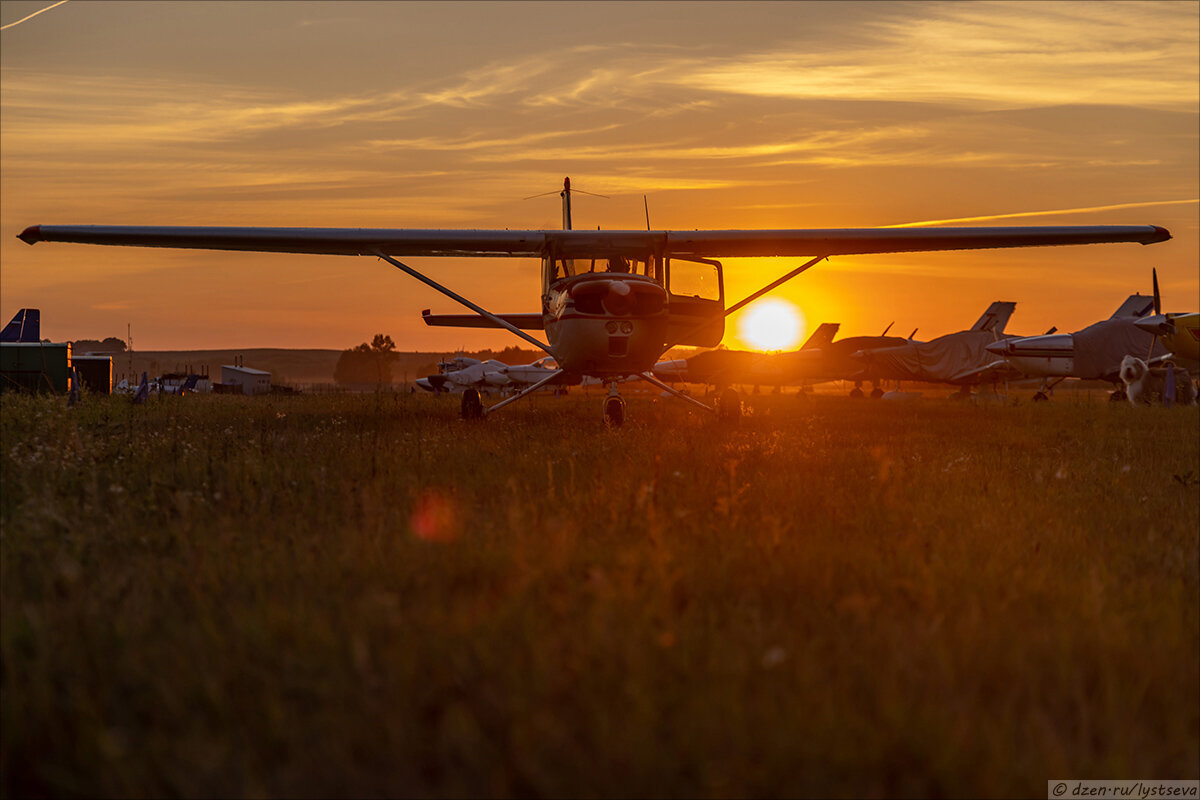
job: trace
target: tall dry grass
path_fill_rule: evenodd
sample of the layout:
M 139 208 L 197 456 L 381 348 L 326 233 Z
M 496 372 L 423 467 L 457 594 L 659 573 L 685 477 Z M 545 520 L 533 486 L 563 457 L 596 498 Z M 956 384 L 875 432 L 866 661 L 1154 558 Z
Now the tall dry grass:
M 98 398 L 70 410 L 58 399 L 5 396 L 0 411 L 0 651 L 3 655 L 0 760 L 4 795 L 786 796 L 1003 796 L 1040 794 L 1048 778 L 1197 778 L 1200 771 L 1200 420 L 1195 409 L 1142 409 L 1081 401 L 982 407 L 937 400 L 898 405 L 833 397 L 755 396 L 751 416 L 730 429 L 675 402 L 630 401 L 631 422 L 619 432 L 601 426 L 597 398 L 537 398 L 477 425 L 458 420 L 456 401 L 409 395 L 165 398 L 142 408 Z

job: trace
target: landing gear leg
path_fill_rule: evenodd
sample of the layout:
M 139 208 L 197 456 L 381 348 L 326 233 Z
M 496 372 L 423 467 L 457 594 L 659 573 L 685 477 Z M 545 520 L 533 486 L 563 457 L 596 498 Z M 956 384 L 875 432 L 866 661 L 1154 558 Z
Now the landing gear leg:
M 604 422 L 610 428 L 622 426 L 625 420 L 625 400 L 619 395 L 616 382 L 611 382 L 609 386 L 608 394 L 604 400 L 603 409 Z
M 483 409 L 479 391 L 472 388 L 464 391 L 462 396 L 461 409 L 462 418 L 466 420 L 482 419 L 483 415 Z

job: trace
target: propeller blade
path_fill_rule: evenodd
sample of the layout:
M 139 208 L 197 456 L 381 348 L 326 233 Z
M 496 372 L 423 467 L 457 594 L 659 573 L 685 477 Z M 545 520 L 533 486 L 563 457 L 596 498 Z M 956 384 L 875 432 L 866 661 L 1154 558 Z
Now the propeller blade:
M 1161 303 L 1156 268 L 1152 268 L 1153 292 L 1153 307 L 1155 315 L 1161 315 Z

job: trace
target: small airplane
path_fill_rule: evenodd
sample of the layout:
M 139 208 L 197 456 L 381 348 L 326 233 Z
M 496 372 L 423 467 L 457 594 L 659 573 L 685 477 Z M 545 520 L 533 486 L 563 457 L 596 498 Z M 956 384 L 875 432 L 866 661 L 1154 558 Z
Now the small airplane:
M 785 353 L 768 353 L 722 350 L 709 350 L 684 359 L 661 361 L 654 366 L 654 374 L 663 380 L 705 384 L 724 389 L 734 384 L 761 386 L 806 385 L 839 380 L 855 382 L 851 397 L 863 397 L 862 382 L 878 383 L 865 364 L 852 358 L 853 354 L 865 348 L 903 345 L 913 340 L 916 329 L 906 338 L 887 335 L 891 324 L 878 336 L 865 335 L 833 340 L 841 324 L 824 322 L 798 350 Z M 871 397 L 881 396 L 883 392 L 876 388 Z
M 495 359 L 482 360 L 461 356 L 438 363 L 439 374 L 419 378 L 415 382 L 418 387 L 430 392 L 460 392 L 472 389 L 483 392 L 495 389 L 503 391 L 517 389 L 537 383 L 556 370 L 550 365 L 554 360 L 548 356 L 528 364 L 510 365 Z
M 563 377 L 594 377 L 609 387 L 603 405 L 605 422 L 618 426 L 625 420 L 625 403 L 617 391 L 621 379 L 638 377 L 695 406 L 731 419 L 740 413 L 740 403 L 721 403 L 714 409 L 672 388 L 653 375 L 652 368 L 665 352 L 678 345 L 715 347 L 723 338 L 725 318 L 827 258 L 844 255 L 1127 242 L 1150 244 L 1170 240 L 1170 232 L 1160 226 L 1094 226 L 744 230 L 572 230 L 570 178 L 562 188 L 563 230 L 469 230 L 58 225 L 32 225 L 18 235 L 25 243 L 63 242 L 105 245 L 366 256 L 377 257 L 469 309 L 473 315 L 425 315 L 426 324 L 503 328 L 551 355 L 558 367 L 540 381 L 485 409 L 477 389 L 463 391 L 461 412 L 466 419 L 484 417 Z M 480 256 L 540 258 L 542 266 L 541 311 L 521 314 L 494 314 L 399 260 L 397 256 Z M 803 263 L 734 304 L 725 305 L 722 257 L 810 257 Z M 526 330 L 544 330 L 546 343 L 532 336 Z
M 815 355 L 832 341 L 840 325 L 836 323 L 822 323 L 797 351 L 786 353 L 770 353 L 721 349 L 707 350 L 685 358 L 658 361 L 652 369 L 654 375 L 664 381 L 703 384 L 723 388 L 733 384 L 778 386 L 789 385 L 807 380 L 807 376 L 800 374 L 798 357 Z
M 1181 362 L 1182 366 L 1194 370 L 1200 369 L 1200 313 L 1194 312 L 1162 314 L 1156 269 L 1152 271 L 1154 305 L 1153 314 L 1141 318 L 1134 324 L 1140 329 L 1155 336 L 1171 353 L 1173 359 Z
M 998 300 L 991 305 L 970 329 L 947 334 L 925 342 L 909 342 L 899 345 L 864 349 L 854 354 L 877 379 L 887 380 L 944 383 L 960 386 L 960 395 L 969 396 L 970 387 L 1012 376 L 1013 370 L 1002 357 L 988 351 L 985 347 L 1005 338 L 1004 330 L 1015 308 L 1015 302 Z
M 0 333 L 0 341 L 14 343 L 35 343 L 40 341 L 40 309 L 21 308 Z
M 1121 362 L 1125 355 L 1136 355 L 1150 364 L 1158 363 L 1172 355 L 1155 333 L 1146 331 L 1142 325 L 1159 306 L 1155 271 L 1155 296 L 1136 294 L 1129 296 L 1108 319 L 1100 321 L 1072 333 L 1054 334 L 1001 340 L 989 345 L 984 349 L 1003 358 L 1022 375 L 1043 379 L 1033 400 L 1046 401 L 1053 388 L 1067 378 L 1103 380 L 1117 386 L 1110 399 L 1115 401 L 1125 399 L 1120 377 Z

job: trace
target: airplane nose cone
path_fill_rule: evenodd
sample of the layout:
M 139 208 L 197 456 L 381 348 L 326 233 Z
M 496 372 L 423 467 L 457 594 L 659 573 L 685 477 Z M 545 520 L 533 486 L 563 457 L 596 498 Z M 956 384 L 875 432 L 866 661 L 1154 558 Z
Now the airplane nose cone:
M 1169 335 L 1175 332 L 1175 327 L 1173 323 L 1166 315 L 1161 314 L 1157 314 L 1134 321 L 1135 327 L 1153 335 Z
M 632 310 L 633 302 L 633 294 L 632 289 L 626 281 L 617 280 L 609 282 L 606 295 L 602 301 L 605 309 L 611 314 L 618 316 L 626 315 Z

